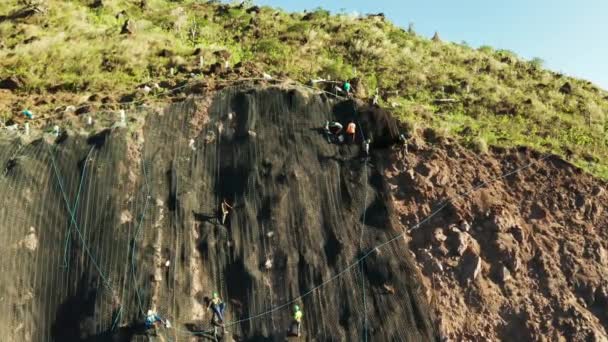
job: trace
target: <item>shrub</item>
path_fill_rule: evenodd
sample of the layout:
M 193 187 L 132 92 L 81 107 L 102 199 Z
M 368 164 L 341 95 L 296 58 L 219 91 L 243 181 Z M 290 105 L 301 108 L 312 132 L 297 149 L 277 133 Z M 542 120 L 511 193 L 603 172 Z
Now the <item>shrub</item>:
M 534 57 L 530 62 L 533 68 L 537 69 L 541 69 L 544 65 L 545 61 L 542 59 L 538 57 Z

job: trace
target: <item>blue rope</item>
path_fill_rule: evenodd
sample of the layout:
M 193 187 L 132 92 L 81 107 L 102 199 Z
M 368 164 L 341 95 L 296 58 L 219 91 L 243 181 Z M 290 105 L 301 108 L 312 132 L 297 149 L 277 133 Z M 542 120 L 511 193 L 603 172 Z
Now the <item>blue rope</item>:
M 144 209 L 137 226 L 134 234 L 132 247 L 131 254 L 131 262 L 132 272 L 134 287 L 138 301 L 139 308 L 142 315 L 145 315 L 145 312 L 143 308 L 140 291 L 137 285 L 137 277 L 135 265 L 135 249 L 137 236 L 138 236 L 142 226 L 146 213 L 148 209 L 150 196 L 150 190 L 149 186 L 147 173 L 146 169 L 145 160 L 142 165 L 146 190 Z
M 123 310 L 122 306 L 121 306 L 112 325 L 112 326 L 111 330 L 114 331 L 116 326 L 122 317 L 122 314 Z
M 55 158 L 53 153 L 51 151 L 51 158 L 54 172 L 58 181 L 64 202 L 69 213 L 71 221 L 82 243 L 84 249 L 86 253 L 89 257 L 92 263 L 98 272 L 103 281 L 105 286 L 112 290 L 112 288 L 109 281 L 102 271 L 100 266 L 96 261 L 85 240 L 80 230 L 76 221 L 74 213 L 70 209 L 69 201 L 67 197 L 67 194 L 64 188 L 63 182 L 59 173 L 56 163 Z
M 90 156 L 95 148 L 92 147 L 86 157 L 80 181 L 76 198 L 72 209 L 68 209 L 72 215 L 76 215 L 80 202 L 79 200 L 86 173 L 87 168 Z M 70 222 L 64 245 L 64 263 L 63 267 L 69 269 L 69 262 L 68 258 L 69 258 L 68 254 L 69 238 L 71 237 L 71 233 L 73 224 L 74 223 Z

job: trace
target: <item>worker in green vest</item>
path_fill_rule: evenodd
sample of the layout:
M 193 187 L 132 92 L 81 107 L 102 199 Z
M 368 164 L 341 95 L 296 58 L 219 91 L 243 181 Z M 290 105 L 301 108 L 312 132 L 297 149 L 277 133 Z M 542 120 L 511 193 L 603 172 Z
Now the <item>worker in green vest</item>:
M 301 335 L 301 323 L 303 314 L 299 306 L 295 304 L 294 309 L 294 314 L 293 318 L 294 318 L 292 325 L 291 333 L 296 336 L 300 337 Z
M 343 85 L 343 90 L 346 92 L 347 96 L 350 96 L 351 89 L 351 85 L 348 81 L 344 81 L 346 82 Z

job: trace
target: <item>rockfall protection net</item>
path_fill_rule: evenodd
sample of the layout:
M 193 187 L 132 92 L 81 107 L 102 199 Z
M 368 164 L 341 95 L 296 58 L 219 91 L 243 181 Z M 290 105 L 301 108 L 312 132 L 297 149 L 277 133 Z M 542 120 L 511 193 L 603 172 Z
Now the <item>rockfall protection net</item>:
M 8 339 L 42 341 L 89 339 L 148 340 L 140 325 L 147 310 L 154 309 L 174 326 L 158 333 L 172 341 L 209 335 L 211 315 L 204 301 L 216 290 L 227 303 L 226 333 L 250 340 L 284 337 L 291 321 L 294 302 L 304 308 L 303 331 L 305 339 L 332 340 L 430 340 L 434 335 L 404 243 L 387 244 L 375 253 L 370 250 L 394 237 L 382 177 L 382 159 L 367 161 L 361 155 L 361 141 L 371 135 L 374 149 L 382 149 L 396 140 L 397 128 L 390 119 L 371 110 L 358 111 L 352 102 L 336 102 L 320 96 L 293 90 L 232 88 L 219 92 L 206 109 L 202 101 L 191 100 L 170 106 L 161 114 L 128 111 L 128 118 L 142 118 L 129 126 L 89 138 L 70 136 L 55 145 L 41 140 L 22 146 L 10 140 L 1 140 L 0 161 L 4 167 L 0 186 L 2 206 L 0 228 L 5 240 L 0 283 L 1 302 L 0 334 Z M 331 145 L 320 128 L 334 118 L 346 124 L 353 119 L 360 128 L 355 144 Z M 224 225 L 220 221 L 221 201 L 225 200 L 233 207 Z M 384 293 L 385 283 L 395 288 L 395 294 Z

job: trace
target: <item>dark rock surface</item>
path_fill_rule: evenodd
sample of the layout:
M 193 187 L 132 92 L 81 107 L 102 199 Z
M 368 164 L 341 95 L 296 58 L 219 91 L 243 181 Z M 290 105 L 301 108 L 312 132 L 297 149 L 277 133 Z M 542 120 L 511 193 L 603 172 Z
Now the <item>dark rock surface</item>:
M 106 131 L 86 139 L 70 133 L 54 146 L 40 139 L 22 147 L 10 140 L 0 140 L 0 163 L 6 166 L 0 179 L 2 206 L 0 228 L 5 240 L 0 283 L 2 315 L 0 330 L 8 340 L 105 341 L 148 341 L 140 323 L 149 308 L 171 322 L 172 328 L 157 328 L 160 340 L 189 340 L 194 337 L 209 337 L 211 315 L 204 307 L 213 290 L 227 302 L 226 341 L 284 341 L 294 303 L 303 307 L 303 340 L 328 341 L 355 341 L 367 338 L 374 341 L 426 341 L 436 339 L 421 293 L 415 269 L 401 237 L 369 253 L 401 232 L 393 228 L 392 210 L 386 198 L 381 155 L 399 130 L 394 121 L 376 109 L 359 108 L 352 102 L 338 103 L 324 97 L 294 90 L 241 88 L 224 90 L 210 99 L 194 99 L 170 106 L 162 113 L 127 112 L 131 127 Z M 353 145 L 330 145 L 319 129 L 330 119 L 355 120 L 363 130 Z M 366 132 L 377 134 L 370 164 L 362 160 L 360 144 Z M 223 199 L 234 207 L 223 226 L 216 217 Z

